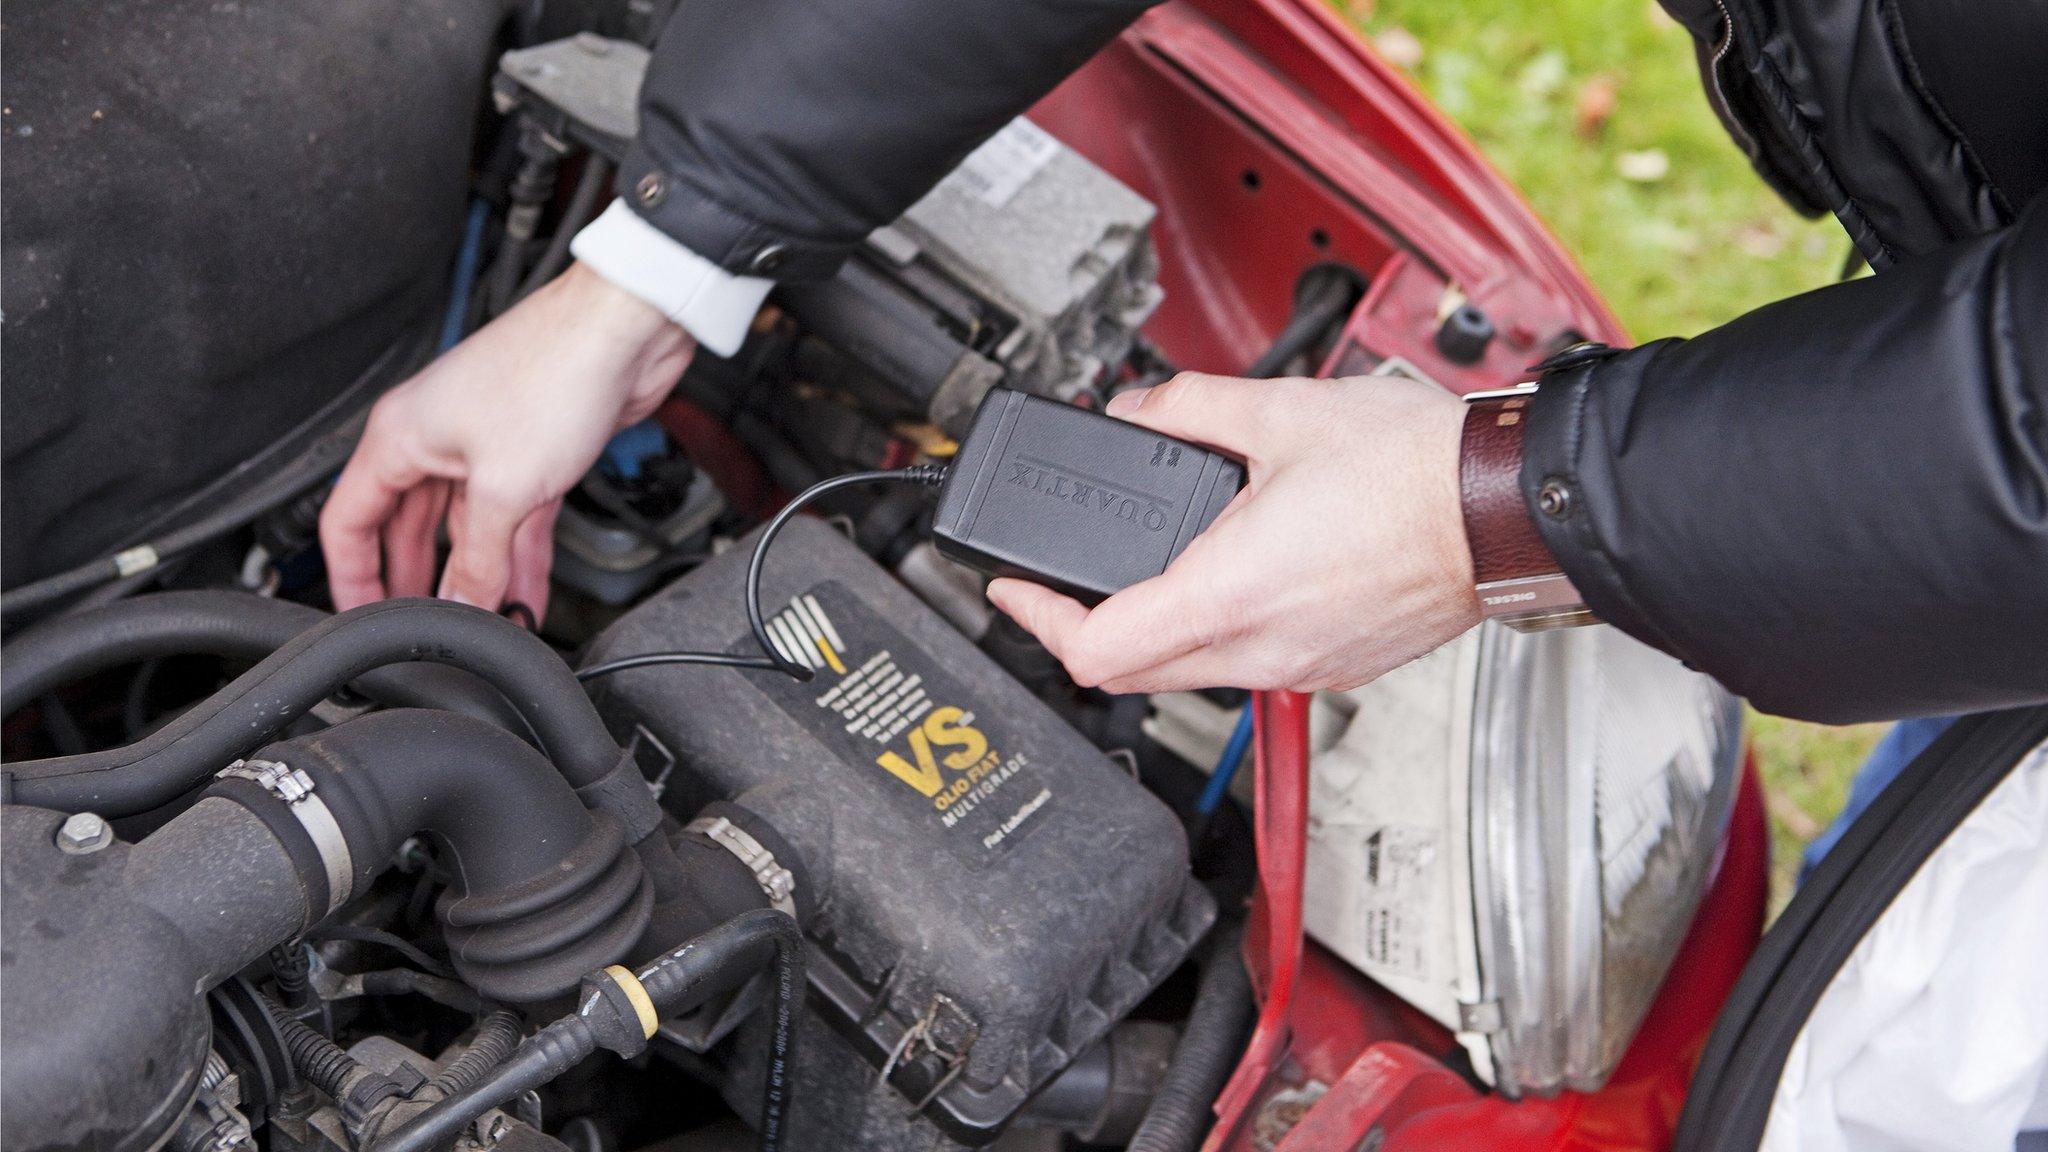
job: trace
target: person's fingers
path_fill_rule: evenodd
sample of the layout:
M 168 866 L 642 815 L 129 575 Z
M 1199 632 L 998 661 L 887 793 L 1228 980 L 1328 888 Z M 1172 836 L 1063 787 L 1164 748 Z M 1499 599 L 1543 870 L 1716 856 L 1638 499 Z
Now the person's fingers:
M 553 559 L 553 530 L 561 505 L 561 500 L 555 500 L 532 512 L 520 525 L 513 538 L 507 600 L 525 605 L 531 612 L 535 626 L 544 620 L 550 592 L 549 578 Z
M 1076 601 L 1042 586 L 1015 578 L 997 578 L 988 585 L 987 596 L 992 603 L 1035 637 L 1057 658 L 1069 642 L 1071 635 L 1083 625 L 1089 611 Z
M 1256 446 L 1272 403 L 1272 383 L 1185 372 L 1156 387 L 1126 391 L 1112 398 L 1105 410 L 1108 414 L 1177 438 L 1197 442 L 1244 457 Z
M 427 596 L 433 591 L 436 566 L 437 532 L 448 506 L 450 487 L 444 480 L 426 480 L 405 493 L 384 527 L 382 536 L 385 590 L 393 597 Z
M 1197 648 L 1154 665 L 1114 677 L 1099 685 L 1106 693 L 1129 694 L 1203 690 L 1214 688 L 1273 688 L 1283 686 L 1260 673 L 1253 655 L 1241 640 Z
M 1156 665 L 1211 642 L 1220 622 L 1205 609 L 1202 575 L 1178 564 L 1163 575 L 1124 589 L 1089 611 L 1068 597 L 1020 580 L 997 580 L 989 588 L 990 600 L 1032 633 L 1058 659 L 1078 685 L 1094 686 Z
M 400 503 L 402 496 L 422 478 L 382 451 L 374 439 L 368 435 L 339 478 L 321 513 L 319 533 L 327 566 L 331 593 L 336 609 L 342 611 L 384 598 L 381 531 Z
M 532 507 L 472 478 L 452 498 L 448 521 L 452 548 L 437 595 L 494 611 L 503 602 L 510 578 L 513 538 L 520 525 L 532 511 Z

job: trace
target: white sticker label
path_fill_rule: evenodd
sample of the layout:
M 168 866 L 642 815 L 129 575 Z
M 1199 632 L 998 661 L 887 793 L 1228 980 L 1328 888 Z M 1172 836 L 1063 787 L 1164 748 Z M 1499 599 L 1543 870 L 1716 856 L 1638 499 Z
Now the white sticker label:
M 1367 961 L 1393 972 L 1425 979 L 1431 974 L 1430 923 L 1438 849 L 1434 831 L 1410 826 L 1388 825 L 1378 829 L 1365 839 L 1364 882 L 1358 900 Z
M 1025 119 L 1018 117 L 974 151 L 949 178 L 964 191 L 994 208 L 1004 208 L 1030 180 L 1050 162 L 1062 147 L 1056 139 Z

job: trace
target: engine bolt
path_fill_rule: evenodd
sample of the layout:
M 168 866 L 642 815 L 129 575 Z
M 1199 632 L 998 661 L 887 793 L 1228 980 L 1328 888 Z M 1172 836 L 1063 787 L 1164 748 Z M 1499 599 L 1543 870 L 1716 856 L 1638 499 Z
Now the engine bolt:
M 56 839 L 57 845 L 62 852 L 69 854 L 88 854 L 99 851 L 113 842 L 114 837 L 112 827 L 99 815 L 89 812 L 81 812 L 69 816 L 59 828 Z

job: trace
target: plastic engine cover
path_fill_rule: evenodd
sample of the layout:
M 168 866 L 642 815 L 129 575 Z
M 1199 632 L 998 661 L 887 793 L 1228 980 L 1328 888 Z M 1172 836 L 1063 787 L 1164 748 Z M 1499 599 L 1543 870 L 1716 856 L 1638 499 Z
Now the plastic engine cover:
M 1189 875 L 1184 834 L 1173 813 L 884 571 L 821 521 L 800 518 L 787 526 L 768 557 L 763 602 L 779 644 L 819 670 L 810 684 L 767 673 L 671 665 L 612 675 L 597 699 L 622 739 L 641 724 L 677 757 L 666 796 L 683 815 L 713 799 L 735 799 L 765 819 L 802 855 L 821 910 L 812 922 L 811 996 L 799 1059 L 791 1146 L 921 1147 L 992 1140 L 1018 1108 L 1179 965 L 1215 917 L 1212 899 Z M 717 558 L 628 613 L 598 640 L 592 661 L 666 648 L 756 651 L 744 620 L 742 585 L 750 545 Z M 758 1071 L 733 1070 L 734 1082 L 757 1081 Z

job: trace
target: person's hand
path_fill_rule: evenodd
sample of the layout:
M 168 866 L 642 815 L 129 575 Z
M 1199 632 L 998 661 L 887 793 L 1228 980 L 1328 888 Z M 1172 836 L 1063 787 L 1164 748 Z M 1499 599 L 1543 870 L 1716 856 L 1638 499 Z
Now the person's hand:
M 1248 483 L 1222 515 L 1159 576 L 1126 589 L 1091 610 L 1043 587 L 1011 578 L 992 581 L 988 597 L 1047 646 L 1079 684 L 1121 693 L 1228 687 L 1306 691 L 1355 687 L 1439 646 L 1480 621 L 1458 489 L 1462 402 L 1434 386 L 1399 378 L 1253 381 L 1184 374 L 1159 387 L 1120 395 L 1107 408 L 1112 415 L 1240 457 L 1248 466 Z
M 694 340 L 648 305 L 578 264 L 377 401 L 360 442 L 325 506 L 319 529 L 338 611 L 388 596 L 425 596 L 434 586 L 437 528 L 446 517 L 452 550 L 437 594 L 493 610 L 509 599 L 527 605 L 538 619 L 545 609 L 552 556 L 552 528 L 564 494 L 578 482 L 616 431 L 646 417 L 668 393 L 694 353 Z

